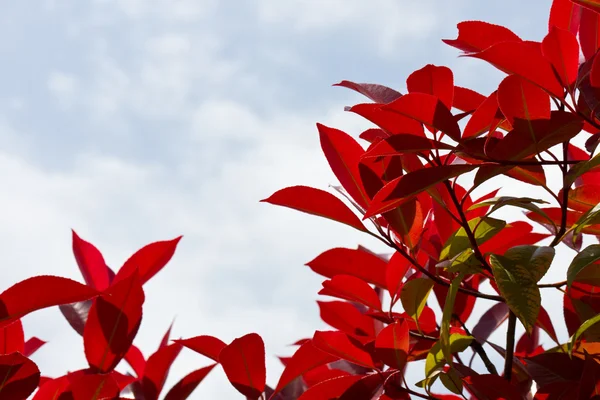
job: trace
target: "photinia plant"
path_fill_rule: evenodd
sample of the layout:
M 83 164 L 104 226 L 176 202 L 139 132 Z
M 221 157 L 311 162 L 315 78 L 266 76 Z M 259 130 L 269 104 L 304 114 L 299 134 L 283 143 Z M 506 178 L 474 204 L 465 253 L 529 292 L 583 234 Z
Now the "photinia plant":
M 266 385 L 265 344 L 254 332 L 227 343 L 209 335 L 171 341 L 169 328 L 154 353 L 146 358 L 133 343 L 142 318 L 145 283 L 170 262 L 180 238 L 152 243 L 135 252 L 116 273 L 107 266 L 99 250 L 73 232 L 73 253 L 86 284 L 54 276 L 37 276 L 18 283 L 0 293 L 0 399 L 75 400 L 133 398 L 177 400 L 186 399 L 214 367 L 219 365 L 234 388 L 249 400 L 379 399 L 580 400 L 600 398 L 600 243 L 600 172 L 600 155 L 595 155 L 600 138 L 600 0 L 553 0 L 547 34 L 541 42 L 523 40 L 507 28 L 479 21 L 460 22 L 456 39 L 443 41 L 463 52 L 462 56 L 481 59 L 506 74 L 496 90 L 486 96 L 455 84 L 450 68 L 429 64 L 408 76 L 405 93 L 380 85 L 343 81 L 337 84 L 365 95 L 370 101 L 348 108 L 376 125 L 360 134 L 365 146 L 343 131 L 317 124 L 322 150 L 341 186 L 335 188 L 338 195 L 305 186 L 292 186 L 279 191 L 262 201 L 331 219 L 379 240 L 390 248 L 390 254 L 377 254 L 363 247 L 329 249 L 306 264 L 325 279 L 319 294 L 335 300 L 318 302 L 321 318 L 333 329 L 297 341 L 293 356 L 280 358 L 285 367 L 274 388 Z M 83 341 L 88 366 L 60 377 L 46 378 L 28 357 L 45 342 L 34 337 L 25 342 L 20 318 L 36 310 L 56 305 Z M 168 391 L 163 387 L 171 365 L 184 347 L 211 359 L 209 364 L 189 373 Z M 562 298 L 564 321 L 569 338 L 558 336 L 548 313 L 541 305 L 542 297 L 558 292 Z M 559 252 L 570 262 L 559 267 L 564 280 L 540 284 Z M 483 186 L 498 185 L 499 176 L 531 186 L 530 198 L 507 184 L 500 190 L 482 191 Z M 407 379 L 407 366 L 416 362 L 423 374 L 417 382 Z M 489 337 L 508 321 L 503 343 L 493 343 Z M 122 360 L 129 364 L 134 374 L 117 372 Z M 549 347 L 539 344 L 542 331 L 555 343 Z M 522 208 L 523 214 L 498 213 L 498 209 Z M 484 311 L 478 321 L 470 318 L 475 306 Z M 516 325 L 522 325 L 526 333 L 516 338 Z

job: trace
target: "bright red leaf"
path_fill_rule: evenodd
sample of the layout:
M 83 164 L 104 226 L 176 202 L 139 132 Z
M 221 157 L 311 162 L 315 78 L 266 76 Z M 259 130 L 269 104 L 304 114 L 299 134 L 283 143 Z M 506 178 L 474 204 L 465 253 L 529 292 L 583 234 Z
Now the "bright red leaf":
M 345 333 L 337 331 L 316 331 L 313 337 L 313 344 L 316 348 L 334 356 L 345 360 L 357 365 L 369 368 L 374 368 L 375 366 L 372 358 L 369 353 L 353 344 Z
M 600 47 L 600 14 L 585 7 L 581 7 L 581 20 L 579 28 L 579 42 L 586 61 L 592 58 Z
M 19 353 L 11 353 L 13 354 L 0 355 L 0 397 L 4 400 L 22 400 L 28 398 L 31 393 L 37 388 L 40 378 L 40 372 L 35 363 Z
M 579 63 L 579 44 L 575 35 L 568 31 L 554 27 L 544 39 L 542 43 L 542 53 L 551 64 L 559 77 L 561 82 L 565 88 L 569 88 L 573 86 L 577 78 Z
M 554 27 L 569 31 L 574 35 L 577 34 L 581 17 L 581 7 L 570 0 L 553 0 L 549 18 L 548 31 L 550 32 Z
M 405 366 L 409 350 L 409 330 L 408 323 L 404 321 L 405 322 L 397 322 L 389 325 L 379 333 L 375 342 L 376 356 L 383 362 L 390 367 L 402 370 Z
M 407 79 L 407 88 L 410 93 L 425 93 L 435 96 L 449 109 L 453 107 L 454 89 L 454 81 L 452 71 L 446 67 L 429 64 L 424 67 L 412 73 Z
M 158 350 L 148 358 L 145 366 L 144 373 L 141 383 L 145 400 L 157 400 L 166 380 L 170 369 L 173 363 L 179 354 L 183 346 L 179 343 L 174 343 Z
M 174 340 L 174 342 L 179 343 L 184 346 L 215 361 L 219 362 L 219 355 L 221 351 L 227 345 L 219 339 L 212 336 L 202 335 L 191 338 L 179 340 Z
M 490 47 L 495 44 L 503 42 L 520 42 L 521 40 L 518 36 L 508 29 L 502 26 L 492 24 L 480 21 L 466 21 L 458 24 L 457 27 L 459 32 L 457 39 L 453 40 L 445 39 L 442 41 L 449 45 L 469 53 L 482 51 Z
M 259 335 L 252 333 L 236 339 L 230 344 L 222 349 L 219 355 L 219 360 L 231 384 L 241 393 L 251 399 L 258 399 L 265 389 L 266 374 L 265 359 L 265 350 L 263 341 Z
M 72 230 L 72 248 L 76 261 L 86 283 L 90 286 L 100 291 L 104 290 L 109 286 L 113 279 L 115 274 L 106 264 L 101 252 L 92 244 L 80 238 L 74 230 Z
M 29 357 L 45 344 L 46 344 L 46 342 L 36 337 L 31 337 L 31 338 L 27 340 L 24 344 L 24 348 L 22 353 L 27 357 Z
M 190 373 L 183 378 L 172 387 L 167 394 L 163 400 L 184 400 L 188 398 L 195 389 L 204 379 L 212 370 L 217 364 L 213 364 L 206 367 L 201 368 Z
M 515 119 L 526 120 L 549 119 L 551 115 L 550 98 L 546 92 L 518 75 L 510 75 L 500 83 L 497 94 L 499 107 L 506 118 L 514 127 Z
M 9 325 L 0 328 L 0 355 L 10 354 L 16 352 L 24 353 L 25 342 L 23 329 L 22 324 L 20 320 L 16 320 L 16 321 Z
M 332 296 L 359 303 L 375 310 L 381 310 L 381 301 L 378 295 L 372 287 L 362 279 L 349 275 L 336 275 L 331 279 L 323 282 L 323 288 L 319 293 L 319 294 Z
M 339 86 L 348 88 L 362 94 L 370 99 L 376 103 L 388 103 L 402 96 L 402 94 L 395 90 L 382 85 L 376 84 L 360 83 L 356 83 L 349 81 L 345 80 L 332 86 Z

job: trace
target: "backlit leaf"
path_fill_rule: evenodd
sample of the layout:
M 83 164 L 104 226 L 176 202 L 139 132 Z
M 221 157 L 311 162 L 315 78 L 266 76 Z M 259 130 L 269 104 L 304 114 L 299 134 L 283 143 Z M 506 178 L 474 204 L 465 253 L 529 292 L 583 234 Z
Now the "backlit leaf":
M 90 286 L 100 291 L 105 290 L 110 284 L 114 276 L 114 272 L 107 266 L 101 253 L 94 245 L 80 238 L 74 230 L 72 232 L 72 243 L 73 253 L 77 263 L 86 283 Z
M 174 340 L 175 343 L 178 343 L 188 348 L 213 360 L 218 362 L 219 358 L 219 354 L 226 345 L 223 341 L 215 337 L 206 335 L 202 335 L 186 339 Z
M 528 120 L 545 119 L 549 119 L 551 114 L 550 99 L 548 94 L 537 86 L 518 75 L 509 75 L 499 85 L 497 94 L 499 107 L 506 118 L 513 126 L 515 123 L 515 119 Z
M 377 84 L 361 83 L 356 83 L 345 80 L 333 85 L 334 86 L 339 86 L 348 88 L 364 95 L 376 103 L 388 103 L 402 96 L 402 94 L 395 90 L 385 86 Z
M 242 394 L 253 400 L 259 399 L 265 389 L 266 375 L 264 342 L 258 334 L 252 333 L 236 339 L 230 344 L 222 349 L 219 355 L 219 360 L 228 379 L 233 386 Z
M 492 24 L 480 21 L 467 21 L 460 22 L 457 26 L 459 32 L 457 39 L 453 40 L 443 39 L 445 43 L 466 52 L 478 52 L 486 49 L 495 44 L 508 41 L 513 41 L 520 42 L 521 40 L 518 36 L 508 29 L 502 26 Z
M 403 285 L 400 298 L 404 309 L 409 316 L 416 321 L 418 321 L 418 319 L 425 306 L 430 293 L 433 287 L 433 281 L 427 278 L 416 278 L 408 281 Z
M 26 399 L 34 392 L 38 385 L 40 378 L 40 372 L 35 363 L 19 353 L 11 353 L 13 354 L 0 355 L 0 397 L 4 400 L 21 400 Z
M 320 350 L 334 356 L 348 361 L 357 365 L 369 368 L 374 368 L 374 363 L 370 354 L 362 349 L 361 349 L 351 342 L 347 335 L 342 332 L 336 331 L 316 331 L 312 340 L 313 345 Z
M 481 218 L 477 217 L 469 221 L 469 227 L 475 238 L 477 244 L 482 244 L 494 237 L 497 234 L 506 226 L 506 222 L 501 220 L 488 217 Z M 468 248 L 472 247 L 466 231 L 462 226 L 458 231 L 453 234 L 448 240 L 440 254 L 440 259 L 452 258 L 461 253 Z
M 568 269 L 567 274 L 567 283 L 570 288 L 573 282 L 577 279 L 577 275 L 586 267 L 595 263 L 600 260 L 600 245 L 591 245 L 587 247 L 577 254 L 573 259 Z
M 208 374 L 217 364 L 214 364 L 198 369 L 190 373 L 183 378 L 172 387 L 167 394 L 163 400 L 184 400 L 188 398 L 199 384 L 201 383 Z
M 579 44 L 574 33 L 555 27 L 553 27 L 544 39 L 542 43 L 542 51 L 547 60 L 551 63 L 554 69 L 559 77 L 561 82 L 565 88 L 572 88 L 577 78 L 579 63 Z
M 398 370 L 402 370 L 406 364 L 409 350 L 409 330 L 408 323 L 404 321 L 394 323 L 387 326 L 379 333 L 375 342 L 375 350 L 378 358 L 387 365 Z
M 454 91 L 453 72 L 446 67 L 429 64 L 424 67 L 412 73 L 407 80 L 407 88 L 410 93 L 423 93 L 433 95 L 440 99 L 445 106 L 450 110 L 453 105 Z

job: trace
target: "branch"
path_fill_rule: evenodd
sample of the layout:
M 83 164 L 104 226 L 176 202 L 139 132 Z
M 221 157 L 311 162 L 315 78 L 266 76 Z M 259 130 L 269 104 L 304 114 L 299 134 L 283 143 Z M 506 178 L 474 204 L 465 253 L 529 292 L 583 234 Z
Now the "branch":
M 514 348 L 515 337 L 516 319 L 516 315 L 511 311 L 509 311 L 508 324 L 507 333 L 506 350 L 504 370 L 504 377 L 507 381 L 511 382 Z
M 498 375 L 497 370 L 494 365 L 489 358 L 483 347 L 477 340 L 473 340 L 470 345 L 472 349 L 482 360 L 486 368 L 491 374 Z M 473 336 L 469 330 L 466 326 L 458 316 L 459 315 L 454 315 L 454 318 L 460 323 L 462 327 L 469 336 Z
M 567 141 L 563 143 L 563 159 L 564 163 L 561 167 L 563 178 L 563 189 L 561 205 L 561 221 L 559 230 L 556 233 L 555 237 L 550 245 L 550 246 L 555 247 L 561 240 L 566 231 L 567 217 L 567 212 L 568 198 L 570 187 L 567 183 L 566 177 L 568 170 L 567 163 L 566 163 L 568 156 L 568 146 L 569 142 Z
M 565 281 L 559 281 L 561 282 L 542 284 L 538 284 L 538 288 L 559 288 L 567 284 L 567 283 L 566 279 Z

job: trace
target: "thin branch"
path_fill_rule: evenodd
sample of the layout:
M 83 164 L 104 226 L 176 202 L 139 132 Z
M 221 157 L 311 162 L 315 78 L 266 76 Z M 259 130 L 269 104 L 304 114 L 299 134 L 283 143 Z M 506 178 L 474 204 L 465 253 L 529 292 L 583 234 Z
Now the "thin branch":
M 538 284 L 538 288 L 559 288 L 567 284 L 567 283 L 566 279 L 565 281 L 559 281 L 561 282 L 542 284 Z
M 555 247 L 561 240 L 566 231 L 567 219 L 567 212 L 568 198 L 570 186 L 567 182 L 566 178 L 568 171 L 568 167 L 565 161 L 568 159 L 568 147 L 569 141 L 563 142 L 563 160 L 565 162 L 561 167 L 562 174 L 563 178 L 563 191 L 562 195 L 561 208 L 561 218 L 560 227 L 555 236 L 550 246 Z
M 498 375 L 498 372 L 495 366 L 491 361 L 488 356 L 483 347 L 477 340 L 473 340 L 470 345 L 472 349 L 482 360 L 486 368 L 491 374 Z M 468 336 L 472 336 L 470 331 L 458 316 L 459 315 L 454 315 L 454 317 L 460 324 L 463 329 L 464 329 Z
M 506 350 L 504 370 L 504 377 L 507 381 L 511 382 L 514 349 L 516 322 L 516 315 L 511 311 L 509 311 L 506 346 Z

